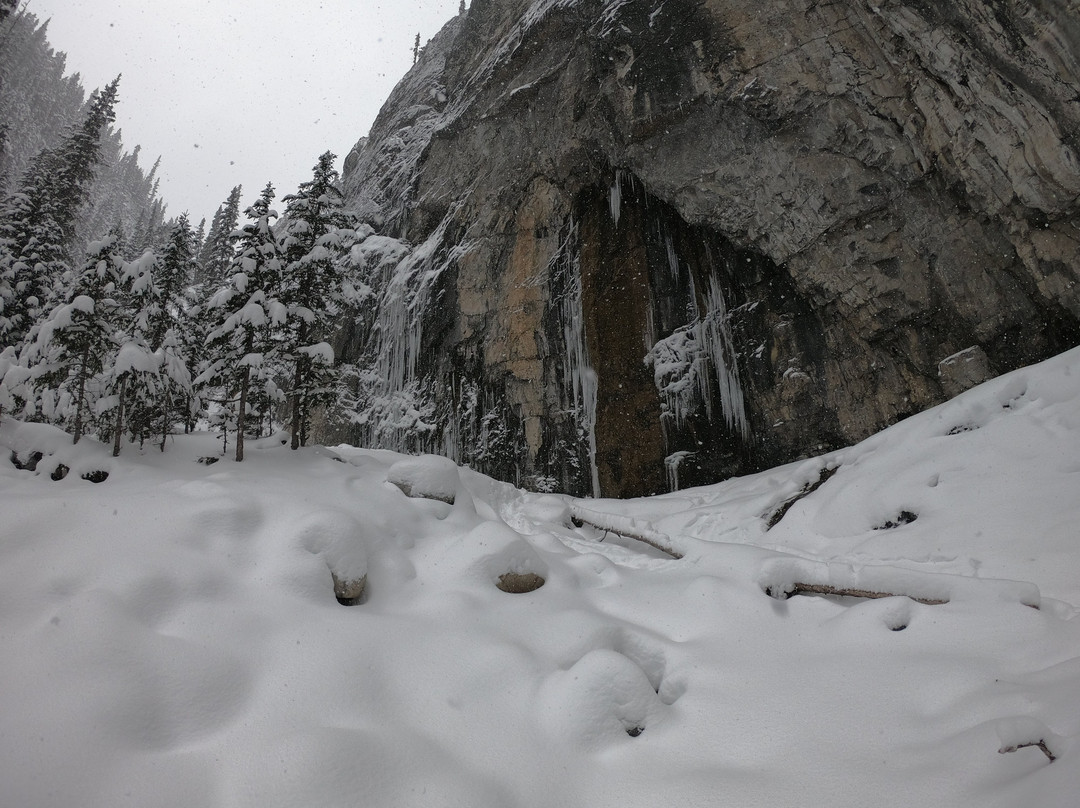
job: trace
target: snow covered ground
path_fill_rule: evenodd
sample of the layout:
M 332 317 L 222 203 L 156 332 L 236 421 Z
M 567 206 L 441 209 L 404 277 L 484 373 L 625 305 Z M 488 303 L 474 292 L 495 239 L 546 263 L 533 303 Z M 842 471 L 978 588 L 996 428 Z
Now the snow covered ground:
M 1080 349 L 1043 364 L 1002 377 L 849 449 L 723 484 L 639 501 L 582 500 L 527 494 L 464 469 L 345 447 L 292 451 L 273 438 L 249 444 L 246 462 L 198 463 L 220 451 L 212 436 L 177 436 L 166 453 L 129 447 L 118 460 L 91 440 L 74 447 L 52 428 L 2 420 L 0 441 L 0 806 L 46 806 L 304 806 L 619 806 L 974 806 L 1075 807 L 1080 795 Z M 345 607 L 335 600 L 331 569 L 344 581 L 367 581 L 360 604 Z M 33 472 L 7 463 L 9 451 L 45 453 Z M 497 588 L 506 573 L 544 586 L 519 594 Z M 820 596 L 832 588 L 894 597 Z M 625 535 L 638 535 L 683 557 L 677 559 Z M 80 478 L 93 470 L 109 472 L 99 485 Z M 63 480 L 50 479 L 59 462 L 71 469 Z

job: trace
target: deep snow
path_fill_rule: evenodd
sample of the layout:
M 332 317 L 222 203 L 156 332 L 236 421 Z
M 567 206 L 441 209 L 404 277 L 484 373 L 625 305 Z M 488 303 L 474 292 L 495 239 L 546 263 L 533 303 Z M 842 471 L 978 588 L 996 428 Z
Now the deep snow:
M 470 471 L 383 452 L 341 447 L 292 452 L 277 439 L 249 442 L 246 462 L 197 463 L 220 452 L 214 436 L 176 436 L 165 453 L 129 447 L 115 460 L 102 445 L 5 418 L 0 426 L 3 453 L 46 452 L 34 472 L 0 461 L 0 806 L 469 806 L 953 806 L 1075 806 L 1080 789 L 1080 530 L 1080 349 L 1041 365 L 1004 376 L 848 449 L 720 485 L 625 502 L 528 494 Z M 329 568 L 346 577 L 368 576 L 364 603 L 346 608 L 335 601 Z M 800 595 L 778 600 L 800 584 L 897 593 L 878 599 Z M 502 593 L 494 585 L 506 571 L 541 576 L 545 586 L 525 594 Z M 453 494 L 453 504 L 403 494 L 412 479 L 417 493 Z M 684 556 L 679 560 L 618 533 L 638 535 Z M 97 469 L 110 473 L 100 485 L 79 478 Z M 1054 763 L 1037 747 L 1007 748 L 1040 740 L 1053 752 Z M 61 461 L 72 469 L 60 482 L 49 477 Z

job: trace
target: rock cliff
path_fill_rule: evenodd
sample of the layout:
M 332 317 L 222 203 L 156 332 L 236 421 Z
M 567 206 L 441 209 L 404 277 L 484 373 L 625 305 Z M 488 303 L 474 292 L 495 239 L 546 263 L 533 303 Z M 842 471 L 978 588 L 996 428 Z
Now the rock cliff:
M 372 290 L 371 306 L 342 333 L 340 351 L 356 364 L 357 420 L 342 437 L 376 446 L 439 452 L 525 486 L 608 496 L 638 495 L 707 482 L 856 441 L 985 377 L 1045 358 L 1080 341 L 1080 4 L 1072 0 L 475 0 L 467 13 L 447 24 L 389 98 L 371 132 L 345 161 L 346 196 L 376 232 L 353 252 Z

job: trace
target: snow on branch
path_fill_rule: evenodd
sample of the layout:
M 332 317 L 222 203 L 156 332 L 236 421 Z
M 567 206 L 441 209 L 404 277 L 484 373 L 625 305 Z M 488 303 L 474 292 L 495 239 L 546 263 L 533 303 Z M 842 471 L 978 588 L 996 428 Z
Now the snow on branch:
M 570 513 L 572 519 L 596 528 L 645 543 L 677 559 L 684 558 L 685 552 L 675 546 L 676 542 L 671 537 L 632 517 L 624 515 L 599 512 L 586 508 L 578 502 L 571 502 Z
M 772 597 L 781 599 L 800 594 L 821 594 L 867 598 L 905 596 L 917 602 L 929 605 L 939 605 L 955 600 L 974 600 L 991 598 L 1016 602 L 1037 609 L 1041 606 L 1041 595 L 1037 586 L 1031 583 L 999 579 L 972 578 L 951 574 L 926 572 L 885 565 L 864 566 L 840 561 L 822 562 L 799 558 L 778 557 L 766 560 L 761 566 L 758 581 L 762 589 Z

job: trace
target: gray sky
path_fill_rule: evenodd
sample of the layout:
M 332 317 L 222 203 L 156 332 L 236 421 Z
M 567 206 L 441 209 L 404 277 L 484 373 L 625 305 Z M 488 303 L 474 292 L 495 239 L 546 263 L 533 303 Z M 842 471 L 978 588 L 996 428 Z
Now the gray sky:
M 30 0 L 28 9 L 42 19 L 50 19 L 49 40 L 54 49 L 68 53 L 68 73 L 79 72 L 88 93 L 122 73 L 116 121 L 128 150 L 139 144 L 145 169 L 161 154 L 161 192 L 173 216 L 186 210 L 195 225 L 203 216 L 209 220 L 235 184 L 244 185 L 244 205 L 252 203 L 267 181 L 273 181 L 279 199 L 307 179 L 319 155 L 329 148 L 342 160 L 359 137 L 366 135 L 383 101 L 412 63 L 412 45 L 417 31 L 424 42 L 458 11 L 457 0 L 53 0 Z

